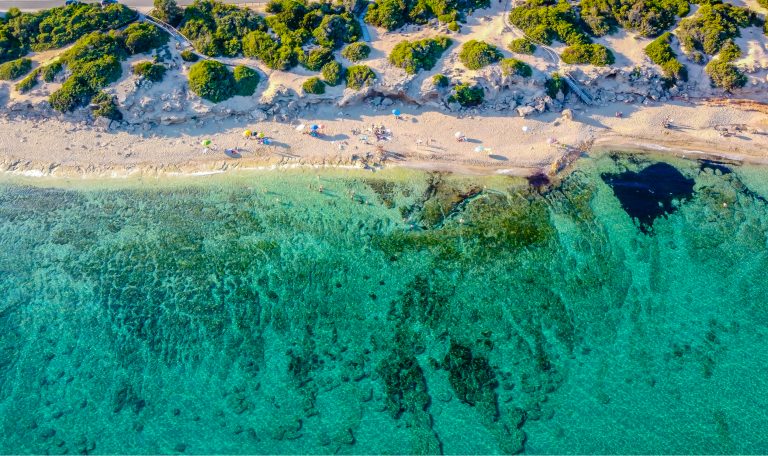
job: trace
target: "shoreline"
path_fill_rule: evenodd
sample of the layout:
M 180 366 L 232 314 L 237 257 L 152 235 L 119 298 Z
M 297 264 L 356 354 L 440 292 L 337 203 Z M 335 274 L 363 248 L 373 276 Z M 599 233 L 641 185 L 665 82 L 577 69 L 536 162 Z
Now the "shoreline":
M 364 105 L 344 108 L 343 116 L 335 106 L 320 107 L 292 122 L 257 122 L 256 126 L 274 140 L 274 145 L 263 146 L 242 137 L 243 128 L 252 128 L 253 123 L 234 118 L 214 120 L 202 125 L 183 124 L 157 127 L 139 133 L 101 129 L 88 124 L 49 119 L 0 119 L 0 173 L 6 177 L 44 180 L 51 178 L 86 180 L 181 177 L 199 177 L 236 172 L 314 169 L 378 170 L 392 168 L 447 172 L 462 175 L 503 175 L 525 177 L 544 174 L 557 179 L 580 155 L 601 153 L 611 150 L 666 154 L 686 158 L 702 158 L 760 165 L 768 165 L 768 116 L 756 110 L 704 104 L 666 104 L 654 106 L 612 105 L 575 111 L 572 119 L 550 112 L 531 118 L 504 115 L 460 117 L 421 108 L 405 107 L 406 114 L 397 121 L 389 115 L 373 113 Z M 322 139 L 296 133 L 295 124 L 301 122 L 323 123 L 327 132 Z M 392 132 L 386 142 L 370 139 L 363 129 L 371 124 L 382 125 Z M 224 155 L 223 148 L 235 147 L 243 153 L 237 159 Z M 214 150 L 201 151 L 200 138 L 212 138 Z M 464 131 L 469 141 L 460 143 L 453 139 L 453 131 Z M 616 118 L 611 114 L 621 108 L 630 112 L 628 118 Z M 661 125 L 669 118 L 674 119 L 674 128 L 665 128 Z

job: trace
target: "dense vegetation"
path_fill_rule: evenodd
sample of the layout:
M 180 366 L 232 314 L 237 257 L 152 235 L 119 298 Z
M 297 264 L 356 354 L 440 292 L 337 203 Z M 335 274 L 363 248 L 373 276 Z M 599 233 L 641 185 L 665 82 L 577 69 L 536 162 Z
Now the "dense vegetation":
M 9 10 L 4 20 L 0 21 L 0 63 L 25 55 L 29 50 L 41 51 L 65 46 L 93 31 L 104 31 L 117 28 L 135 19 L 135 12 L 121 4 L 115 4 L 102 7 L 97 4 L 79 3 L 62 7 L 57 7 L 33 13 L 23 13 L 15 8 Z
M 242 49 L 241 39 L 252 30 L 266 30 L 266 24 L 263 18 L 252 10 L 210 0 L 196 0 L 194 3 L 184 9 L 184 14 L 178 30 L 187 38 L 192 41 L 195 48 L 204 55 L 213 56 L 235 56 L 241 53 Z
M 0 80 L 14 80 L 28 73 L 31 69 L 32 65 L 32 60 L 25 58 L 19 59 L 0 64 Z
M 327 63 L 334 60 L 333 52 L 330 48 L 324 47 L 316 47 L 307 52 L 301 51 L 299 58 L 301 64 L 310 71 L 320 71 L 323 66 Z
M 190 50 L 185 50 L 180 53 L 181 59 L 187 62 L 196 62 L 199 60 L 199 56 L 194 52 Z
M 514 8 L 510 12 L 509 19 L 511 23 L 524 31 L 527 36 L 537 42 L 550 44 L 555 40 L 571 45 L 589 43 L 590 39 L 583 29 L 582 25 L 573 9 L 567 1 L 561 0 L 553 4 L 546 0 L 527 0 L 525 4 Z
M 484 97 L 484 89 L 480 86 L 464 83 L 455 86 L 453 93 L 449 98 L 449 102 L 456 102 L 465 107 L 477 106 L 483 103 Z
M 741 57 L 741 50 L 733 41 L 729 41 L 721 47 L 719 55 L 708 63 L 705 70 L 709 76 L 713 86 L 722 88 L 729 92 L 737 88 L 743 87 L 747 82 L 747 78 L 732 62 Z
M 589 29 L 590 33 L 596 36 L 602 36 L 612 32 L 619 26 L 625 28 L 636 31 L 644 36 L 656 36 L 669 28 L 674 24 L 677 17 L 685 17 L 689 11 L 689 5 L 688 0 L 582 0 L 580 4 L 581 18 Z
M 343 57 L 353 62 L 357 62 L 366 59 L 370 54 L 371 49 L 366 43 L 362 42 L 357 42 L 350 44 L 343 49 L 341 53 Z
M 151 12 L 152 16 L 175 27 L 180 23 L 184 16 L 183 10 L 178 6 L 175 0 L 154 0 L 154 8 Z
M 311 77 L 305 81 L 302 85 L 302 89 L 304 93 L 311 94 L 325 94 L 325 84 L 317 77 Z
M 92 103 L 94 106 L 93 115 L 99 117 L 104 117 L 113 120 L 120 120 L 123 118 L 122 114 L 119 110 L 113 96 L 102 91 L 96 94 L 92 99 Z
M 536 47 L 531 41 L 526 38 L 513 39 L 508 45 L 508 49 L 512 52 L 522 54 L 531 55 L 536 51 Z
M 427 70 L 431 70 L 435 65 L 445 51 L 451 46 L 452 42 L 450 39 L 444 36 L 439 36 L 434 38 L 430 38 L 414 41 L 403 40 L 394 47 L 389 56 L 389 61 L 395 66 L 403 69 L 410 74 L 415 74 L 422 69 Z
M 202 98 L 217 103 L 238 95 L 243 96 L 249 96 L 253 95 L 260 80 L 259 74 L 253 69 L 243 66 L 236 66 L 232 72 L 223 63 L 213 60 L 203 60 L 191 65 L 189 73 L 189 88 L 196 94 Z
M 366 86 L 372 85 L 376 78 L 375 73 L 368 66 L 362 65 L 356 65 L 348 68 L 346 72 L 346 82 L 347 86 L 353 89 L 358 90 Z
M 57 60 L 41 68 L 41 73 L 42 77 L 45 82 L 54 82 L 55 78 L 63 69 L 63 64 L 61 60 Z
M 444 23 L 454 23 L 459 20 L 463 20 L 464 12 L 485 8 L 490 5 L 490 0 L 377 0 L 369 6 L 365 19 L 370 24 L 385 28 L 391 31 L 409 23 L 425 24 L 431 19 L 435 18 Z M 456 23 L 454 28 L 459 28 Z
M 734 6 L 726 3 L 722 3 L 717 0 L 712 0 L 708 3 L 702 4 L 694 16 L 682 20 L 676 32 L 678 38 L 686 53 L 692 54 L 696 51 L 700 51 L 710 55 L 715 55 L 726 42 L 740 36 L 740 28 L 752 25 L 758 21 L 755 13 L 747 9 Z
M 135 64 L 132 68 L 133 73 L 143 78 L 154 82 L 158 82 L 162 80 L 165 74 L 166 70 L 165 66 L 148 61 L 143 61 Z
M 202 98 L 217 103 L 232 97 L 235 91 L 235 85 L 234 78 L 231 72 L 227 69 L 225 65 L 217 61 L 209 60 L 202 60 L 192 65 L 189 72 L 189 88 L 196 94 Z
M 488 65 L 498 62 L 503 56 L 500 50 L 494 46 L 482 41 L 470 40 L 463 44 L 462 48 L 459 54 L 459 58 L 465 67 L 472 70 L 478 70 Z
M 671 34 L 666 31 L 646 46 L 645 53 L 653 62 L 661 67 L 663 72 L 666 77 L 677 80 L 687 80 L 687 69 L 678 59 L 671 45 Z
M 574 44 L 565 48 L 561 54 L 562 61 L 568 64 L 589 64 L 597 66 L 606 66 L 614 63 L 615 58 L 612 52 L 604 46 L 599 44 Z
M 548 96 L 552 98 L 556 98 L 558 94 L 562 93 L 565 96 L 568 92 L 569 88 L 568 86 L 559 73 L 552 73 L 551 77 L 545 82 L 545 88 Z
M 345 70 L 340 63 L 334 60 L 324 65 L 321 70 L 321 74 L 324 80 L 328 85 L 332 86 L 336 86 L 341 83 L 345 76 Z
M 506 58 L 501 61 L 500 65 L 502 72 L 505 76 L 510 75 L 516 75 L 524 77 L 529 77 L 533 75 L 532 69 L 529 65 L 519 60 L 512 58 Z
M 147 23 L 133 23 L 120 32 L 125 46 L 130 54 L 135 54 L 144 53 L 161 46 L 167 43 L 169 38 L 168 34 L 154 25 Z
M 233 75 L 235 87 L 235 95 L 244 96 L 252 96 L 254 93 L 260 81 L 260 75 L 254 70 L 248 67 L 242 65 L 238 65 L 233 70 Z
M 27 76 L 16 84 L 15 87 L 16 90 L 21 93 L 26 93 L 37 85 L 39 81 L 39 75 L 42 67 L 38 67 L 27 75 Z

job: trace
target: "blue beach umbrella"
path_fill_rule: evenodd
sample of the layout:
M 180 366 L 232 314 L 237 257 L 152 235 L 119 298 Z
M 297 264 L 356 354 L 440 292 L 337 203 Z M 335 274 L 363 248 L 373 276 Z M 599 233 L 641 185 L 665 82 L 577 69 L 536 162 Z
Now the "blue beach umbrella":
M 400 116 L 401 112 L 401 111 L 397 109 L 393 109 L 392 112 L 392 114 L 396 116 Z
M 318 130 L 319 128 L 320 127 L 316 124 L 312 124 L 314 125 L 311 125 L 311 130 Z

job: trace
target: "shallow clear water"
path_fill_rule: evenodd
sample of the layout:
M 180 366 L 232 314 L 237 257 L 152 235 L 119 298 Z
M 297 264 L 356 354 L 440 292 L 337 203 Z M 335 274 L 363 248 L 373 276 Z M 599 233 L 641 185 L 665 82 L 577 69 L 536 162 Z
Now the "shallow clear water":
M 9 183 L 0 185 L 0 450 L 4 453 L 498 453 L 768 453 L 768 280 L 768 215 L 766 170 L 736 167 L 731 174 L 680 159 L 668 162 L 694 183 L 693 194 L 662 204 L 669 212 L 646 226 L 631 219 L 605 177 L 640 172 L 654 162 L 649 157 L 609 156 L 582 161 L 578 170 L 554 189 L 539 193 L 513 181 L 400 172 L 385 174 L 278 172 L 159 185 L 45 188 Z

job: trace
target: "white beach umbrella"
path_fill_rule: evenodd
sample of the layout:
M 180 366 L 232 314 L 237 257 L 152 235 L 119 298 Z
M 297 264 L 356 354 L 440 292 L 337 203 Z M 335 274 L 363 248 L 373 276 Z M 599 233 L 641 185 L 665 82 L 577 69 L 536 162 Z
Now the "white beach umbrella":
M 455 138 L 460 138 L 464 136 L 463 133 L 459 132 L 456 132 L 455 134 Z
M 299 132 L 303 131 L 306 127 L 306 125 L 304 124 L 300 124 L 296 127 L 296 131 L 300 131 Z

